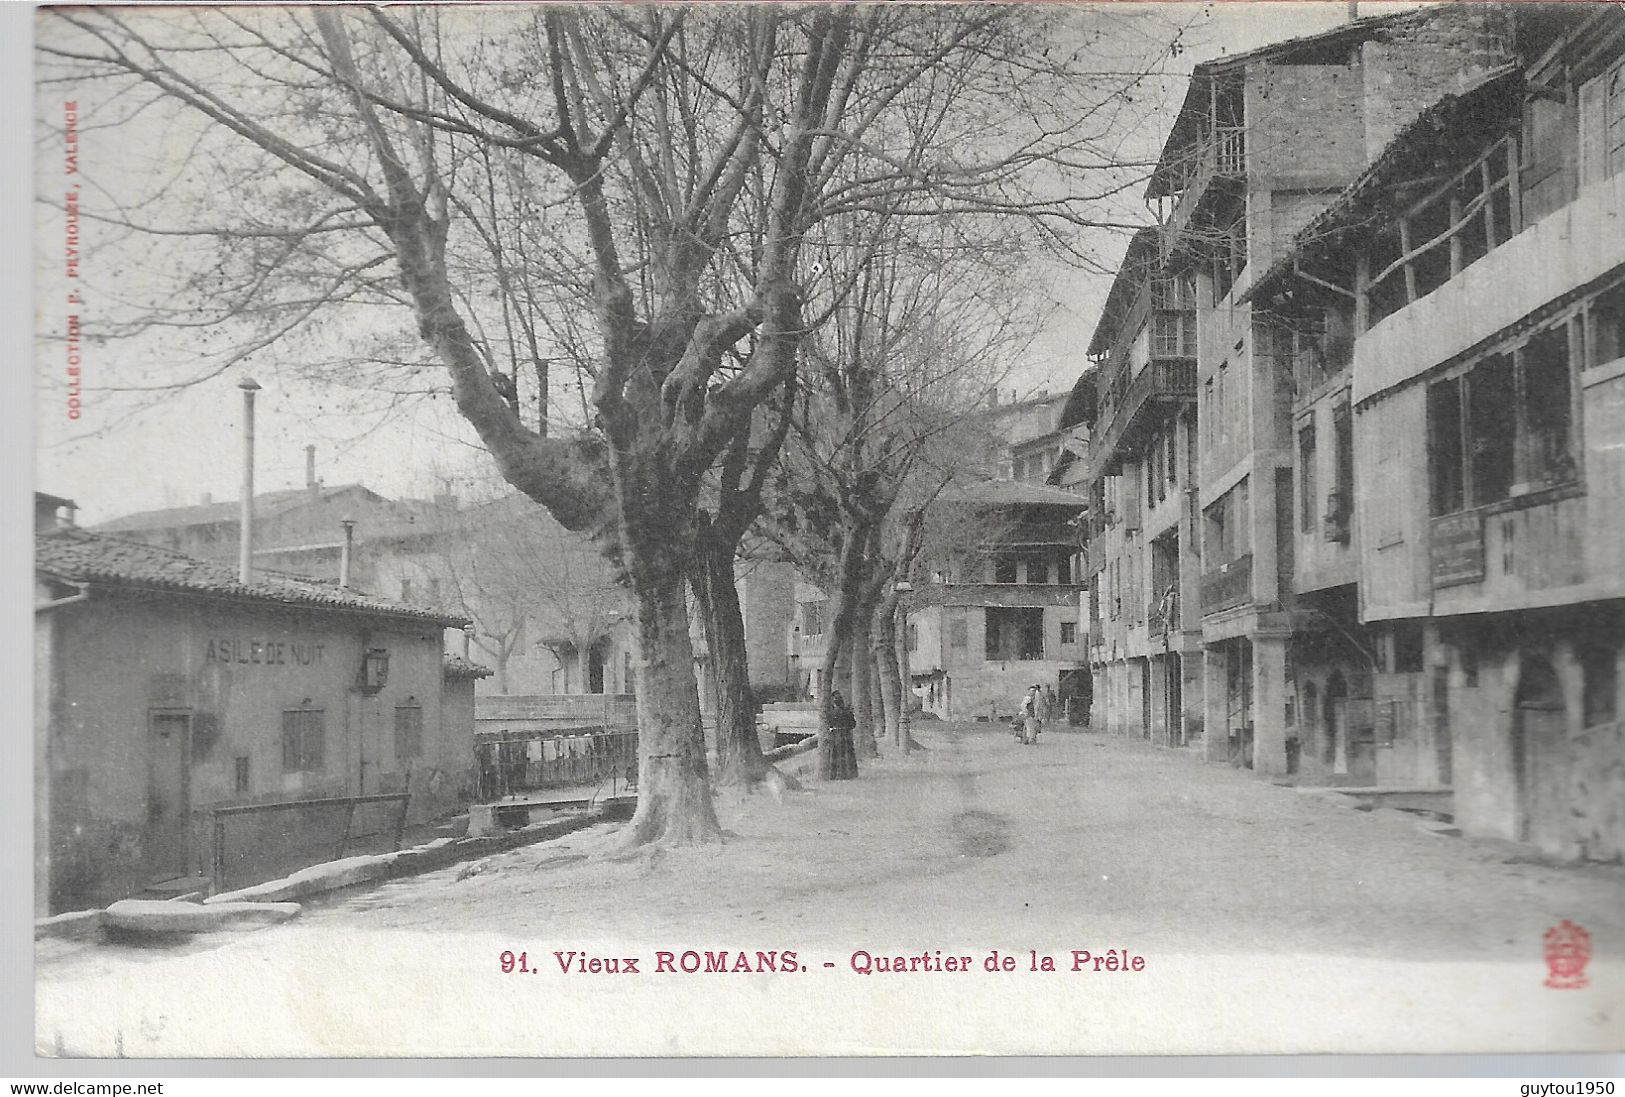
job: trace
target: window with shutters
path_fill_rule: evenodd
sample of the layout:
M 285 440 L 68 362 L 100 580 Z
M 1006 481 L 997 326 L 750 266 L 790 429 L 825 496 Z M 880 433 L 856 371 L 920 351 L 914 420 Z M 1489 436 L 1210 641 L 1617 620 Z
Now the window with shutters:
M 323 769 L 325 740 L 324 710 L 315 709 L 284 710 L 282 721 L 282 741 L 283 769 L 285 773 L 318 772 Z

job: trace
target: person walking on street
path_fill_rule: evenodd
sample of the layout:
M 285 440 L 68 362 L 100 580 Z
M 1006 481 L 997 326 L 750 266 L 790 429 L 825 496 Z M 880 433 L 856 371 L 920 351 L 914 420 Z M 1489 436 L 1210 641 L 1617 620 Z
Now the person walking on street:
M 1029 690 L 1021 705 L 1021 713 L 1023 720 L 1023 729 L 1022 742 L 1026 745 L 1035 745 L 1042 728 L 1043 695 L 1039 686 L 1035 684 Z

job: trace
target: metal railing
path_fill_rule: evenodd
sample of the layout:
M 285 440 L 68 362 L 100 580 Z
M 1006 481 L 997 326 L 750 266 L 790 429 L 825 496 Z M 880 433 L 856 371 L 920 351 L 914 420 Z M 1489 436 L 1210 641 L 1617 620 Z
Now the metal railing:
M 312 865 L 359 853 L 399 850 L 406 822 L 409 798 L 408 792 L 365 796 L 324 798 L 202 808 L 193 814 L 207 826 L 210 876 L 214 893 L 257 884 Z
M 478 800 L 485 802 L 542 790 L 597 785 L 607 780 L 635 789 L 638 775 L 638 732 L 587 730 L 562 733 L 556 731 L 516 732 L 478 737 L 475 744 Z

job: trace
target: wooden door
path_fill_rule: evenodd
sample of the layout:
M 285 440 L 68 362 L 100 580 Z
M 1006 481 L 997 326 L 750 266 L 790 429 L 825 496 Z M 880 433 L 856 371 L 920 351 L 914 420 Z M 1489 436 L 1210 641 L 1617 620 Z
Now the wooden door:
M 1566 709 L 1556 672 L 1544 658 L 1534 657 L 1527 660 L 1521 673 L 1514 715 L 1513 740 L 1514 760 L 1517 772 L 1521 838 L 1547 852 L 1561 854 L 1569 840 L 1567 820 L 1569 805 L 1568 784 L 1569 770 Z
M 191 715 L 186 713 L 153 713 L 150 719 L 149 752 L 149 778 L 145 848 L 148 878 L 153 881 L 165 880 L 186 875 L 189 867 L 190 839 L 189 763 L 191 730 Z

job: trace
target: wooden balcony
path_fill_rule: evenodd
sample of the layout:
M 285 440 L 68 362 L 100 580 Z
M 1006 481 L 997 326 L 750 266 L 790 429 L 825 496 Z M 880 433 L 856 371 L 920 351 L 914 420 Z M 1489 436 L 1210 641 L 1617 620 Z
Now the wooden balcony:
M 1211 126 L 1203 140 L 1191 146 L 1179 169 L 1170 181 L 1170 189 L 1176 197 L 1161 242 L 1166 256 L 1178 244 L 1191 227 L 1197 209 L 1215 181 L 1242 179 L 1246 174 L 1246 148 L 1244 127 L 1231 125 Z
M 1201 609 L 1204 616 L 1245 604 L 1250 600 L 1253 556 L 1249 553 L 1203 575 L 1201 582 Z
M 1153 430 L 1173 409 L 1194 402 L 1197 392 L 1197 363 L 1194 357 L 1154 358 L 1134 377 L 1121 376 L 1120 397 L 1114 402 L 1104 429 L 1091 447 L 1095 464 L 1094 476 L 1119 474 L 1124 459 L 1143 448 Z
M 1181 616 L 1178 596 L 1158 600 L 1149 608 L 1147 616 L 1148 635 L 1155 639 L 1177 633 L 1181 630 Z

